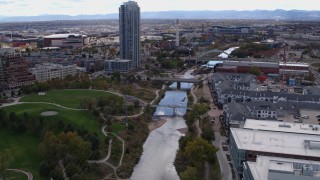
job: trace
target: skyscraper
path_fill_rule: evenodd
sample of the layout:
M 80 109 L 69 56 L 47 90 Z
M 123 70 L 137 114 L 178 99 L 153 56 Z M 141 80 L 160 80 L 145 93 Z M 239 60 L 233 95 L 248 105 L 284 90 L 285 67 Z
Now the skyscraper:
M 120 39 L 120 56 L 123 60 L 124 59 L 132 60 L 132 64 L 133 68 L 137 68 L 140 67 L 140 12 L 140 8 L 136 2 L 132 1 L 129 1 L 124 3 L 120 6 L 119 11 L 119 17 Z

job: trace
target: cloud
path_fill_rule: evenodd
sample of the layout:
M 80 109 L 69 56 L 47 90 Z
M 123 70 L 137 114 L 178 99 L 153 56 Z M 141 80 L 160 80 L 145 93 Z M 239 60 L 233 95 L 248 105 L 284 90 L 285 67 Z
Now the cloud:
M 0 4 L 3 5 L 15 3 L 11 1 L 0 1 Z

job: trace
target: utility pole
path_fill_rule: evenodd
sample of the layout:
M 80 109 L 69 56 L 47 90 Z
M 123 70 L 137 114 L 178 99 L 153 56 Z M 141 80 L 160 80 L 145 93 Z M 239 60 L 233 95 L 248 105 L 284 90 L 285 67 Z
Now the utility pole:
M 125 73 L 125 111 L 126 115 L 125 119 L 126 127 L 128 127 L 128 120 L 127 105 L 127 93 L 128 89 L 127 84 L 127 73 Z

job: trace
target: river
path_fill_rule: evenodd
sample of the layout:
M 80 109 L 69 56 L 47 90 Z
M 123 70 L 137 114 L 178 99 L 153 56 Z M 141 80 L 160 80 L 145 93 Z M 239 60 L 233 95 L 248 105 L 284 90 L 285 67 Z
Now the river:
M 135 167 L 133 173 L 131 177 L 132 180 L 178 180 L 179 178 L 177 173 L 173 164 L 177 151 L 179 147 L 179 140 L 184 134 L 177 130 L 187 128 L 185 121 L 182 117 L 175 117 L 169 117 L 165 118 L 167 122 L 165 124 L 151 132 L 143 146 L 143 153 L 138 164 Z M 187 107 L 188 100 L 186 91 L 170 91 L 165 92 L 165 96 L 159 103 L 159 105 L 174 105 L 182 107 Z M 173 112 L 173 108 L 163 107 L 158 107 L 153 115 L 165 115 L 172 116 Z M 182 108 L 176 108 L 176 114 L 181 116 L 186 113 L 186 109 Z M 183 75 L 179 77 L 183 78 L 194 78 L 191 74 L 193 70 L 189 70 Z M 190 89 L 193 84 L 185 83 L 181 84 L 182 89 Z M 174 87 L 174 84 L 169 87 Z
M 238 47 L 232 47 L 224 51 L 224 53 L 219 54 L 218 57 L 224 58 L 228 58 L 228 55 L 226 54 L 231 54 L 233 50 L 234 51 L 236 49 L 240 48 Z

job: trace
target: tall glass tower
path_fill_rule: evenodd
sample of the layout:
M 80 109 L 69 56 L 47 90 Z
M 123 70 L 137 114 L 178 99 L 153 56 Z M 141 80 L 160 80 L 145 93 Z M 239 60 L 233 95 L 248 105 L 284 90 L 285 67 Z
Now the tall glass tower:
M 129 1 L 124 3 L 120 6 L 119 11 L 119 18 L 120 40 L 120 56 L 123 60 L 124 59 L 132 60 L 132 68 L 136 68 L 140 67 L 140 45 L 141 47 L 140 40 L 140 8 L 136 2 L 132 1 Z

